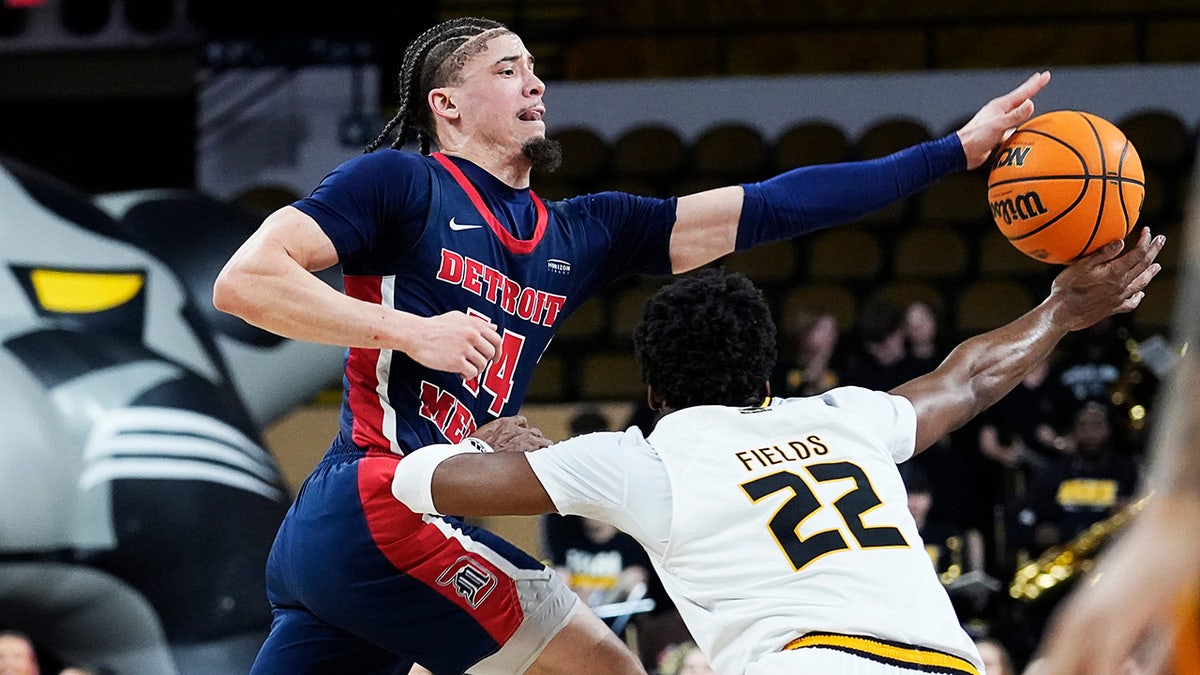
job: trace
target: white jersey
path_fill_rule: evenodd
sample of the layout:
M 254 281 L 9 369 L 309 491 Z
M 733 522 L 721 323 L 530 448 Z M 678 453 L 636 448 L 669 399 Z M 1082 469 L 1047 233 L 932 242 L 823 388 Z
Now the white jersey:
M 912 406 L 905 398 L 854 387 L 842 387 L 816 397 L 781 400 L 762 408 L 699 406 L 665 415 L 647 440 L 636 430 L 582 436 L 527 455 L 533 469 L 559 511 L 593 517 L 616 525 L 641 542 L 695 639 L 719 673 L 743 673 L 760 658 L 775 661 L 786 644 L 808 633 L 830 633 L 865 637 L 940 651 L 964 659 L 982 673 L 981 661 L 972 641 L 961 627 L 908 512 L 906 491 L 896 465 L 914 454 L 916 420 Z

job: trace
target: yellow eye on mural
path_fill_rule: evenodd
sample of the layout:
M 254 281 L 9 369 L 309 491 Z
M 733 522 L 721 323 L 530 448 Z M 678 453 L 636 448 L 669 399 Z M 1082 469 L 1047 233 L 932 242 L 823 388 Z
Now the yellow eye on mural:
M 91 313 L 105 311 L 121 305 L 133 299 L 143 287 L 145 280 L 144 273 L 130 273 L 83 272 L 45 269 L 35 269 L 29 271 L 29 278 L 38 302 L 44 310 L 60 313 Z

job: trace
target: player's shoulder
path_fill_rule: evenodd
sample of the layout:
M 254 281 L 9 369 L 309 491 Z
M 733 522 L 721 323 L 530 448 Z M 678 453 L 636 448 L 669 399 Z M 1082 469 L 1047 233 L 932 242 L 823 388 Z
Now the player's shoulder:
M 587 213 L 599 214 L 632 211 L 638 208 L 662 204 L 675 198 L 666 199 L 655 197 L 648 197 L 636 195 L 630 193 L 611 190 L 580 195 L 567 198 L 556 202 L 560 205 Z
M 623 193 L 611 191 L 588 193 L 568 197 L 550 202 L 549 203 L 560 208 L 580 212 L 587 212 L 607 209 L 625 203 Z
M 398 150 L 390 148 L 386 148 L 368 153 L 357 155 L 344 162 L 342 166 L 356 166 L 380 169 L 388 169 L 388 171 L 427 171 L 433 161 L 432 157 L 409 152 L 408 150 Z
M 344 162 L 339 166 L 338 171 L 357 175 L 370 174 L 378 174 L 386 176 L 393 176 L 406 173 L 424 173 L 430 171 L 431 158 L 413 152 L 391 149 L 382 149 L 352 157 Z
M 899 398 L 889 393 L 857 386 L 841 386 L 829 390 L 815 397 L 827 406 L 843 408 L 866 404 L 892 403 L 892 399 Z
M 912 411 L 911 404 L 904 398 L 890 393 L 857 386 L 840 386 L 814 396 L 776 399 L 772 399 L 770 409 L 785 411 L 795 411 L 807 408 L 811 410 L 837 410 L 849 413 L 873 413 L 883 409 Z

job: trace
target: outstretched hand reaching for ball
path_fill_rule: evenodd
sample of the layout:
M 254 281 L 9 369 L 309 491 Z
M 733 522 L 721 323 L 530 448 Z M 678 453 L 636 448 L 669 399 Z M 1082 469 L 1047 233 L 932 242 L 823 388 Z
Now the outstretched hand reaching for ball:
M 1044 88 L 1050 79 L 1050 72 L 1037 72 L 1015 89 L 988 102 L 957 132 L 965 152 L 968 169 L 976 169 L 986 161 L 994 149 L 1008 137 L 1016 127 L 1031 117 L 1034 110 L 1033 97 Z
M 1152 236 L 1148 228 L 1143 228 L 1135 245 L 1123 254 L 1124 243 L 1122 239 L 1111 243 L 1065 268 L 1053 281 L 1051 296 L 1068 310 L 1061 315 L 1069 331 L 1083 329 L 1112 314 L 1129 312 L 1136 308 L 1144 296 L 1144 289 L 1161 269 L 1161 265 L 1154 261 L 1165 243 L 1164 235 Z

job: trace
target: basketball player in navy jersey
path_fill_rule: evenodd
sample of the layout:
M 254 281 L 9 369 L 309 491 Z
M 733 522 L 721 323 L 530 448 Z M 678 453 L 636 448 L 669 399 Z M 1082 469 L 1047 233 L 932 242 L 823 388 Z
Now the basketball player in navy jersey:
M 630 273 L 683 273 L 730 253 L 856 218 L 919 190 L 951 172 L 980 166 L 1007 132 L 1033 114 L 1032 98 L 1050 79 L 1044 72 L 988 103 L 957 133 L 873 161 L 797 169 L 766 181 L 669 199 L 606 193 L 546 203 L 530 189 L 530 170 L 557 165 L 557 146 L 545 138 L 543 85 L 521 40 L 498 22 L 471 18 L 446 21 L 421 34 L 406 50 L 400 74 L 400 111 L 365 154 L 338 167 L 307 197 L 272 214 L 228 262 L 213 288 L 216 307 L 286 337 L 347 346 L 341 430 L 302 488 L 279 532 L 268 565 L 268 593 L 276 615 L 253 672 L 392 672 L 415 660 L 436 673 L 578 672 L 580 662 L 592 673 L 642 672 L 636 660 L 545 566 L 500 539 L 454 518 L 419 517 L 394 500 L 388 486 L 404 453 L 435 443 L 458 443 L 475 436 L 516 448 L 544 446 L 547 441 L 517 416 L 533 368 L 561 321 L 614 278 Z M 339 263 L 346 293 L 331 288 L 310 273 Z M 421 154 L 397 151 L 415 132 Z M 396 131 L 392 149 L 375 152 Z

